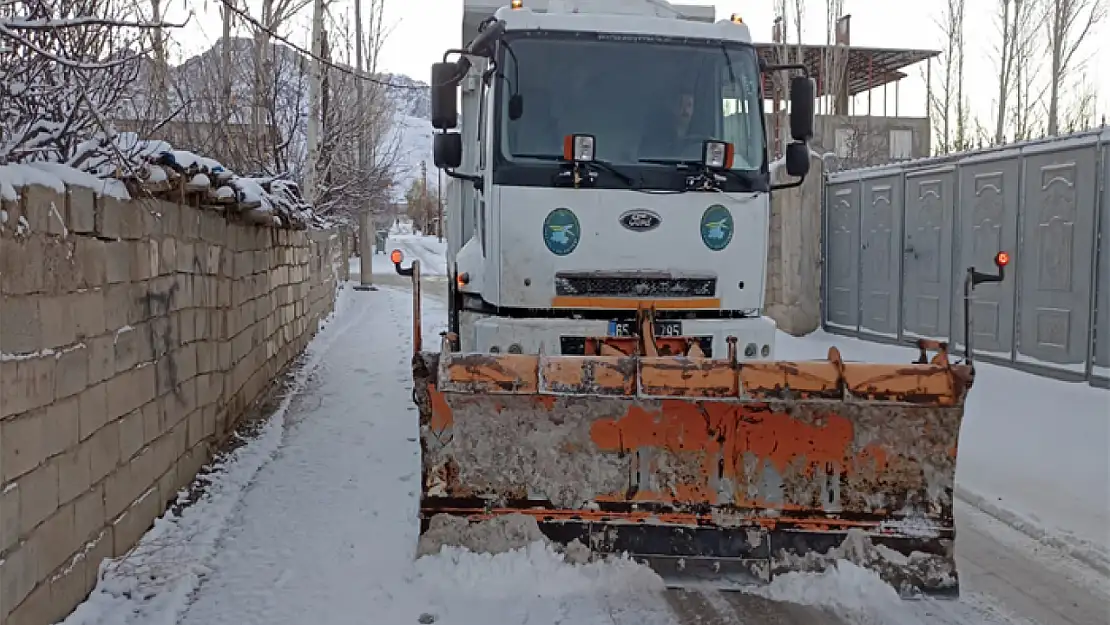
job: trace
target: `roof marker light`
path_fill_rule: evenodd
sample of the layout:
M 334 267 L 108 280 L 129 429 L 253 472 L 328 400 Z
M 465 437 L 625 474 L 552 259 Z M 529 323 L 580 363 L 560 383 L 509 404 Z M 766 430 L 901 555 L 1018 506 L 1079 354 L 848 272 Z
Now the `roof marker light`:
M 511 0 L 511 4 L 510 5 L 513 10 L 522 8 L 523 4 L 523 0 Z
M 734 13 L 734 14 L 731 15 L 731 20 L 732 22 L 741 24 L 744 22 L 743 21 L 740 15 Z M 514 0 L 515 3 L 518 0 Z

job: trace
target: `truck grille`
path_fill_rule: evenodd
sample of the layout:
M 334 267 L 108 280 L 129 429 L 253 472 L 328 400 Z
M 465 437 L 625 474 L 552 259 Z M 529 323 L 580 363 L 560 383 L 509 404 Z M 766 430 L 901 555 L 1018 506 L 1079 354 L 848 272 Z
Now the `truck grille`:
M 670 298 L 713 297 L 716 293 L 716 277 L 675 277 L 668 274 L 646 274 L 637 272 L 633 274 L 605 274 L 601 273 L 575 274 L 562 273 L 556 274 L 555 281 L 556 295 L 561 296 L 608 296 L 631 297 Z

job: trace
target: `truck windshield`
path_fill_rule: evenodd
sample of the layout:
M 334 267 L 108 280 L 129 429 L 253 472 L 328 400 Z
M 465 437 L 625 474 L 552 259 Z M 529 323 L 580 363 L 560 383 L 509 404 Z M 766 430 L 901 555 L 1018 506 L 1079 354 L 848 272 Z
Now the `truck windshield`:
M 760 110 L 759 73 L 755 53 L 751 46 L 713 41 L 672 40 L 641 36 L 574 33 L 521 33 L 509 39 L 509 54 L 504 54 L 500 98 L 500 150 L 512 162 L 527 162 L 533 156 L 562 154 L 563 137 L 569 134 L 588 134 L 596 136 L 596 157 L 614 164 L 656 167 L 701 160 L 702 141 L 709 138 L 731 142 L 736 150 L 733 169 L 755 171 L 762 167 L 764 134 Z M 511 94 L 519 92 L 523 102 L 521 117 L 512 121 L 506 111 Z

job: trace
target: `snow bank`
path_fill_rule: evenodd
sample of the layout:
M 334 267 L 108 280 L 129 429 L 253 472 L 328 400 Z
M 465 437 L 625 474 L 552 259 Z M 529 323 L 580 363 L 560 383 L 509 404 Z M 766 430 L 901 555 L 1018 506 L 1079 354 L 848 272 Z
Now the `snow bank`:
M 196 482 L 203 490 L 199 498 L 176 514 L 172 506 L 126 555 L 101 562 L 97 584 L 89 596 L 59 625 L 176 625 L 192 594 L 210 570 L 211 561 L 218 552 L 218 544 L 245 491 L 258 472 L 273 456 L 280 446 L 284 431 L 283 417 L 293 400 L 304 390 L 306 381 L 319 365 L 326 350 L 343 332 L 328 324 L 306 349 L 308 359 L 298 371 L 274 415 L 265 421 L 257 435 L 232 451 L 213 460 L 209 472 L 198 476 Z M 345 289 L 339 292 L 335 311 L 328 321 L 342 314 L 349 305 L 350 292 Z M 188 502 L 189 491 L 182 490 L 176 502 L 182 506 Z
M 467 549 L 474 552 L 496 554 L 527 546 L 534 542 L 544 542 L 545 538 L 533 517 L 521 514 L 508 515 L 477 523 L 469 523 L 465 518 L 443 514 L 433 516 L 430 522 L 428 531 L 419 539 L 417 555 L 426 555 L 438 553 L 444 546 L 454 546 Z
M 565 556 L 546 543 L 538 541 L 500 554 L 482 554 L 455 547 L 446 547 L 438 555 L 422 557 L 415 562 L 414 571 L 392 601 L 387 604 L 375 622 L 386 623 L 421 622 L 442 625 L 487 625 L 491 623 L 580 623 L 585 624 L 626 622 L 613 616 L 622 612 L 636 615 L 626 621 L 650 625 L 673 625 L 673 617 L 660 597 L 665 588 L 664 581 L 648 568 L 626 559 L 612 559 L 581 565 L 570 564 Z
M 846 560 L 839 560 L 821 573 L 793 572 L 775 577 L 768 586 L 751 588 L 749 592 L 772 600 L 832 608 L 839 612 L 857 615 L 878 612 L 900 612 L 902 600 L 891 586 L 882 581 L 877 573 Z
M 555 597 L 593 594 L 601 587 L 610 593 L 661 592 L 665 586 L 663 580 L 651 569 L 627 559 L 615 558 L 583 564 L 568 564 L 565 556 L 545 541 L 536 541 L 498 554 L 478 553 L 459 547 L 444 547 L 439 554 L 422 557 L 416 561 L 412 584 L 459 597 L 508 598 L 516 596 Z
M 1081 383 L 1067 383 L 979 361 L 975 383 L 969 394 L 960 438 L 957 468 L 957 492 L 965 500 L 1036 538 L 1054 545 L 1104 572 L 1110 569 L 1110 474 L 1106 465 L 1110 452 L 1110 392 Z M 904 364 L 916 358 L 916 349 L 880 344 L 818 332 L 799 338 L 778 334 L 777 356 L 784 359 L 825 359 L 828 347 L 836 344 L 846 360 Z

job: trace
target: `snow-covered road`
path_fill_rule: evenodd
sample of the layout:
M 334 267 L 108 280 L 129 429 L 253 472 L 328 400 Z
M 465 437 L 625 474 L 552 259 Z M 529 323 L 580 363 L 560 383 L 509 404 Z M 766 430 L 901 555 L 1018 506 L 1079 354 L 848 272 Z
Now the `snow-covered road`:
M 666 591 L 654 573 L 635 565 L 595 564 L 573 567 L 542 545 L 495 556 L 449 551 L 414 561 L 419 465 L 415 409 L 411 400 L 411 300 L 399 277 L 379 269 L 374 293 L 343 289 L 334 317 L 312 344 L 290 396 L 256 439 L 239 448 L 213 475 L 202 499 L 178 516 L 161 519 L 123 566 L 111 567 L 93 595 L 64 625 L 355 625 L 399 625 L 429 622 L 445 625 L 530 623 L 679 625 L 710 624 L 888 625 L 1039 623 L 1043 625 L 1097 625 L 1109 623 L 1104 582 L 1087 569 L 968 506 L 958 506 L 958 555 L 964 590 L 961 601 L 903 601 L 869 575 L 848 565 L 835 574 L 781 580 L 766 591 L 775 601 L 738 593 Z M 426 346 L 446 322 L 440 290 L 428 287 L 424 307 Z M 786 338 L 783 349 L 804 349 Z

